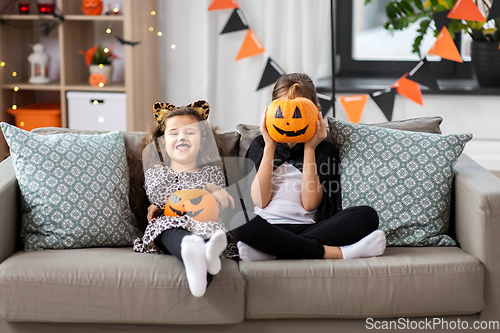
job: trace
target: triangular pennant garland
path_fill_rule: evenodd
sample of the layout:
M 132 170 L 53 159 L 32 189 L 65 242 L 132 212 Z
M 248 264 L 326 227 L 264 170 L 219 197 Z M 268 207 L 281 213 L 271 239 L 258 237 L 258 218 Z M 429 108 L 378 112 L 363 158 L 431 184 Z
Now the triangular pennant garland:
M 355 123 L 359 123 L 365 106 L 368 95 L 361 95 L 357 96 L 340 97 L 339 99 L 345 111 L 350 122 Z
M 411 80 L 428 87 L 429 89 L 436 90 L 440 90 L 439 86 L 436 79 L 431 67 L 427 59 L 424 59 L 419 62 L 409 74 L 408 78 Z
M 242 12 L 239 8 L 238 8 L 233 11 L 233 12 L 221 33 L 222 34 L 238 31 L 249 29 L 249 27 L 245 17 L 244 16 Z
M 433 13 L 433 18 L 435 23 L 436 29 L 440 31 L 443 27 L 448 27 L 448 25 L 451 21 L 451 19 L 447 17 L 450 11 L 449 10 L 445 11 L 437 12 Z
M 423 106 L 423 100 L 419 84 L 411 80 L 407 79 L 406 74 L 394 83 L 393 87 L 397 87 L 396 88 L 397 93 Z
M 239 60 L 248 57 L 265 52 L 265 50 L 253 32 L 249 29 L 247 33 L 243 43 L 237 56 L 234 60 Z
M 476 4 L 471 0 L 458 0 L 450 11 L 450 12 L 447 16 L 448 18 L 453 19 L 473 21 L 478 21 L 485 22 L 486 20 L 484 16 L 480 11 Z
M 236 1 L 237 0 L 213 0 L 213 1 L 209 7 L 208 10 L 210 11 L 226 9 L 232 9 L 239 8 L 239 6 Z
M 443 27 L 438 36 L 434 44 L 428 52 L 428 54 L 433 54 L 441 57 L 446 59 L 462 63 L 463 61 L 457 48 L 453 40 L 446 27 Z
M 333 97 L 328 95 L 320 94 L 322 93 L 317 93 L 318 98 L 321 109 L 322 116 L 325 117 L 327 113 L 333 105 Z
M 490 8 L 489 13 L 487 20 L 493 19 L 499 17 L 500 17 L 500 0 L 499 2 L 498 0 L 493 2 Z
M 261 80 L 257 89 L 258 90 L 276 82 L 279 78 L 280 77 L 286 73 L 270 58 L 269 57 L 261 79 Z
M 392 119 L 395 97 L 396 93 L 396 89 L 387 88 L 381 91 L 374 92 L 370 96 L 379 107 L 386 117 L 388 121 L 392 121 Z

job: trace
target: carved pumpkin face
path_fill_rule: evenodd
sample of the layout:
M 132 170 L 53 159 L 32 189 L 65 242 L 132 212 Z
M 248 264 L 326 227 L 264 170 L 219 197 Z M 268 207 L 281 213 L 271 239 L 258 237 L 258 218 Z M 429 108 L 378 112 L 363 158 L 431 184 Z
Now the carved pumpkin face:
M 206 190 L 202 189 L 189 189 L 187 190 L 180 190 L 173 193 L 169 198 L 165 206 L 165 216 L 182 216 L 187 215 L 200 222 L 217 221 L 219 216 L 218 203 L 212 194 Z
M 266 114 L 266 127 L 271 138 L 277 142 L 284 143 L 299 143 L 308 141 L 316 134 L 316 123 L 318 119 L 318 109 L 310 99 L 301 97 L 295 97 L 295 84 L 288 91 L 287 99 L 276 99 L 268 106 Z
M 85 15 L 100 15 L 103 9 L 103 4 L 101 0 L 83 0 L 82 5 L 82 10 Z
M 101 87 L 105 86 L 107 79 L 105 75 L 103 74 L 91 74 L 89 78 L 89 82 L 91 86 L 96 87 Z

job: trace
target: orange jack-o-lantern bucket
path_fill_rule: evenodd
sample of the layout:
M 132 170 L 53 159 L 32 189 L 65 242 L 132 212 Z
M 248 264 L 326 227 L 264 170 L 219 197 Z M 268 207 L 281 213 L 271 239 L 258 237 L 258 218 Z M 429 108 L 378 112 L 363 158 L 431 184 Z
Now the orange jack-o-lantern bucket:
M 271 102 L 266 111 L 266 127 L 269 134 L 274 141 L 282 143 L 299 143 L 308 141 L 316 134 L 316 123 L 318 119 L 319 110 L 313 102 L 307 98 L 301 97 L 296 97 L 296 90 L 297 84 L 293 84 L 289 89 L 286 99 L 277 99 Z
M 83 0 L 82 5 L 82 12 L 86 15 L 100 15 L 103 9 L 103 4 L 101 0 Z
M 217 221 L 219 216 L 219 211 L 217 202 L 213 195 L 209 191 L 202 189 L 190 189 L 186 190 L 180 190 L 173 193 L 168 199 L 165 206 L 165 216 L 182 216 L 187 215 L 200 222 Z

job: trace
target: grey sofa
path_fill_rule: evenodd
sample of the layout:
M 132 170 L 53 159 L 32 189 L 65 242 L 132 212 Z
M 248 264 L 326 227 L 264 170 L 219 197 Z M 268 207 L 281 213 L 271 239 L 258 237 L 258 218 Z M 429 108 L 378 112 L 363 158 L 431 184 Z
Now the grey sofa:
M 23 251 L 19 236 L 20 212 L 20 194 L 11 158 L 4 160 L 0 165 L 0 332 L 284 332 L 363 332 L 369 329 L 392 328 L 394 332 L 418 328 L 457 331 L 474 328 L 498 329 L 500 316 L 500 180 L 463 154 L 455 167 L 451 235 L 459 242 L 459 247 L 388 247 L 382 257 L 351 260 L 285 260 L 254 262 L 238 262 L 224 258 L 222 271 L 214 279 L 203 298 L 194 298 L 189 291 L 182 263 L 172 256 L 134 253 L 131 248 L 94 248 L 66 250 Z M 141 184 L 142 173 L 131 173 L 131 207 L 144 228 L 147 203 Z M 225 133 L 225 144 L 228 151 L 235 156 L 243 154 L 251 138 L 256 135 L 256 127 L 246 127 L 237 132 Z M 140 164 L 141 133 L 123 132 L 130 168 Z M 41 134 L 70 132 L 74 130 L 49 128 L 34 130 Z

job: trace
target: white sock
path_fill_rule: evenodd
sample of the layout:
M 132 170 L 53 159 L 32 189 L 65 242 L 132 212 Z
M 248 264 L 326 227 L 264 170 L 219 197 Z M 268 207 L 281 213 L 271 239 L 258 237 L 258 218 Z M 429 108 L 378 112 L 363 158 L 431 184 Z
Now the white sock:
M 219 273 L 221 269 L 221 261 L 220 256 L 222 252 L 223 252 L 227 245 L 227 240 L 226 233 L 222 230 L 217 230 L 210 238 L 206 244 L 205 253 L 207 264 L 207 269 L 210 274 L 215 275 Z
M 207 264 L 205 256 L 205 242 L 199 235 L 190 235 L 188 236 L 184 236 L 181 243 L 181 254 L 185 268 L 188 283 L 191 293 L 196 297 L 200 297 L 204 295 L 207 285 Z
M 376 230 L 355 243 L 350 245 L 340 247 L 344 259 L 350 259 L 370 257 L 378 256 L 383 254 L 386 246 L 386 240 L 385 235 L 383 231 L 379 229 L 380 230 Z
M 265 253 L 258 250 L 250 246 L 243 242 L 239 241 L 238 240 L 237 245 L 239 252 L 240 259 L 243 261 L 257 261 L 272 260 L 276 259 L 276 256 Z

